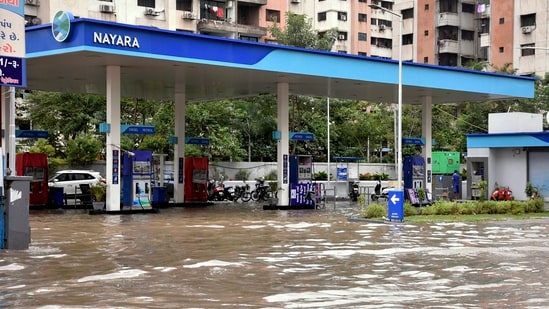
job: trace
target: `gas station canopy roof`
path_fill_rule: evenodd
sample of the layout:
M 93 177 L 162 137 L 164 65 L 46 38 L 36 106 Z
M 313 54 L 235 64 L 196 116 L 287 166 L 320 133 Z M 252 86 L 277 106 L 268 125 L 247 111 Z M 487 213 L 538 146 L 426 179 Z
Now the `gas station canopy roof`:
M 50 24 L 26 28 L 27 88 L 33 90 L 106 94 L 106 66 L 121 66 L 121 96 L 157 99 L 174 99 L 176 85 L 185 85 L 186 101 L 201 101 L 266 94 L 276 94 L 277 82 L 288 82 L 291 94 L 386 102 L 397 102 L 398 61 L 274 45 L 227 39 L 196 34 L 80 18 L 72 20 L 62 39 L 56 38 Z M 405 62 L 403 66 L 403 104 L 420 104 L 425 96 L 431 96 L 433 104 L 522 98 L 532 98 L 534 94 L 534 79 L 532 78 Z

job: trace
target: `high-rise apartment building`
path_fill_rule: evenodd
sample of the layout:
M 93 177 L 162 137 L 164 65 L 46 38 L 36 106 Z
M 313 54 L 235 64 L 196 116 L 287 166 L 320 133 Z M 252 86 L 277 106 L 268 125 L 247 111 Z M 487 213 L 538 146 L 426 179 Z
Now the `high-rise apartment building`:
M 493 71 L 507 67 L 521 75 L 534 75 L 543 76 L 549 69 L 548 55 L 549 51 L 549 1 L 545 0 L 217 0 L 99 0 L 77 1 L 51 0 L 24 0 L 28 26 L 50 22 L 54 13 L 60 10 L 71 11 L 75 16 L 231 38 L 261 42 L 273 42 L 266 28 L 275 21 L 284 26 L 287 11 L 307 15 L 311 20 L 314 28 L 320 32 L 333 28 L 338 28 L 338 35 L 332 51 L 357 55 L 397 59 L 402 48 L 402 60 L 449 66 L 466 66 L 468 62 L 484 64 L 486 70 Z M 402 16 L 402 33 L 399 33 L 399 15 Z M 385 9 L 371 7 L 372 3 Z

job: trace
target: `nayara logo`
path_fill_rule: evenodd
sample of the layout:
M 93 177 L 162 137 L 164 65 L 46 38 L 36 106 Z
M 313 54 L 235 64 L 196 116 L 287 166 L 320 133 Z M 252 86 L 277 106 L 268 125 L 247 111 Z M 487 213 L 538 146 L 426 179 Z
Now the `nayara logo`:
M 59 42 L 65 41 L 68 37 L 70 33 L 71 22 L 74 18 L 72 14 L 69 12 L 62 11 L 58 11 L 54 16 L 52 22 L 52 34 L 55 40 Z

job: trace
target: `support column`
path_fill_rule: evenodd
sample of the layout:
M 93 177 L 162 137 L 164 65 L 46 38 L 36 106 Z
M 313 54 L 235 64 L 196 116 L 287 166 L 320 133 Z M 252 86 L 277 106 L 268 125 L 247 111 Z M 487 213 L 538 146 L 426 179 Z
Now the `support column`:
M 425 175 L 423 181 L 425 189 L 429 192 L 433 193 L 432 188 L 432 127 L 432 96 L 423 97 L 422 110 L 422 135 L 425 140 L 425 146 L 422 151 L 422 155 L 425 160 Z
M 6 168 L 10 171 L 12 176 L 16 176 L 15 159 L 15 120 L 15 87 L 1 87 L 2 101 L 2 110 L 1 114 L 2 128 L 4 134 L 2 142 L 2 148 L 4 151 Z
M 106 66 L 106 98 L 107 102 L 106 113 L 106 121 L 110 126 L 110 132 L 106 134 L 106 176 L 108 187 L 106 199 L 106 211 L 119 211 L 121 203 L 121 173 L 122 163 L 121 159 L 123 150 L 121 149 L 120 142 L 121 138 L 120 103 L 121 70 L 119 66 Z
M 175 88 L 175 127 L 174 131 L 177 142 L 174 145 L 174 203 L 184 203 L 184 193 L 185 173 L 184 169 L 185 147 L 185 128 L 186 124 L 185 119 L 186 110 L 185 99 L 186 101 L 185 83 L 176 83 Z
M 277 142 L 277 152 L 278 198 L 278 206 L 289 206 L 290 189 L 289 180 L 289 102 L 288 104 L 289 96 L 289 84 L 286 82 L 279 82 L 277 85 L 277 112 L 278 120 L 277 129 L 281 134 L 280 138 Z

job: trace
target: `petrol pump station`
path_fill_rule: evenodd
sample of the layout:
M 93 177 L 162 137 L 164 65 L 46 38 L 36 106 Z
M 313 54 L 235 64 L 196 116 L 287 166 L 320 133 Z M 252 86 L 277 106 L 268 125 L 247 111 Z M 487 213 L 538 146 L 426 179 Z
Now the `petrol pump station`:
M 122 204 L 124 207 L 139 208 L 146 209 L 151 207 L 151 196 L 152 186 L 154 179 L 152 164 L 153 160 L 152 152 L 149 150 L 134 150 L 123 152 L 122 159 Z

